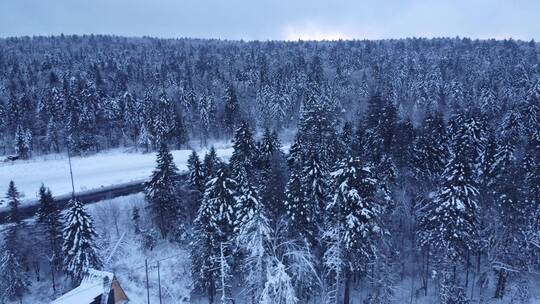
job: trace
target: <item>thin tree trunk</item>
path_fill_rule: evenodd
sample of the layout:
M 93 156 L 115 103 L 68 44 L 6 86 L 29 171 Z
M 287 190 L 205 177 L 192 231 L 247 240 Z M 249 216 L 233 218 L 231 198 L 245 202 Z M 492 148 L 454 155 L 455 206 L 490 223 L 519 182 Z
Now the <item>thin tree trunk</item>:
M 477 254 L 477 264 L 476 271 L 473 272 L 472 282 L 471 291 L 471 299 L 474 299 L 474 295 L 476 282 L 476 275 L 479 274 L 480 264 L 480 259 L 481 255 L 480 250 Z
M 209 304 L 213 304 L 214 303 L 215 285 L 214 279 L 213 276 L 210 280 L 209 288 L 208 292 Z
M 495 293 L 494 298 L 499 299 L 503 299 L 505 291 L 507 275 L 506 271 L 504 269 L 500 269 L 498 272 L 498 278 Z
M 468 286 L 469 280 L 469 276 L 470 258 L 470 250 L 467 249 L 466 260 L 466 268 L 465 285 L 465 291 L 466 291 Z
M 428 294 L 429 273 L 429 265 L 430 251 L 430 247 L 428 243 L 426 254 L 426 259 L 425 276 L 425 292 L 424 292 L 426 297 Z
M 346 270 L 345 276 L 345 280 L 343 304 L 349 304 L 350 302 L 350 291 L 351 279 L 351 275 L 350 270 Z
M 52 263 L 51 264 L 51 273 L 52 283 L 53 293 L 56 294 L 56 287 L 55 280 L 54 267 Z

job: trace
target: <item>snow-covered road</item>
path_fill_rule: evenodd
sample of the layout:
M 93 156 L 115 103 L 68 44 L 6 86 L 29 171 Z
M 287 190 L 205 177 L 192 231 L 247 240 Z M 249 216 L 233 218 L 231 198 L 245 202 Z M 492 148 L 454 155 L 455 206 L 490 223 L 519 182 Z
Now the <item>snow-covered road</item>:
M 138 153 L 127 153 L 120 150 L 113 150 L 85 157 L 72 157 L 72 164 L 76 191 L 83 191 L 140 180 L 149 177 L 155 165 L 155 153 L 144 154 Z M 38 190 L 42 182 L 49 187 L 55 196 L 69 194 L 71 190 L 68 159 L 65 155 L 55 155 L 35 158 L 27 161 L 18 161 L 11 163 L 0 163 L 0 197 L 4 197 L 10 180 L 14 181 L 18 189 L 23 195 L 23 204 L 27 201 L 32 201 L 36 199 Z M 186 164 L 191 150 L 176 150 L 171 152 L 179 170 L 183 171 L 187 169 Z M 218 157 L 228 159 L 233 150 L 225 146 L 217 148 Z M 198 151 L 201 158 L 207 150 Z M 5 208 L 4 204 L 0 202 L 0 209 Z

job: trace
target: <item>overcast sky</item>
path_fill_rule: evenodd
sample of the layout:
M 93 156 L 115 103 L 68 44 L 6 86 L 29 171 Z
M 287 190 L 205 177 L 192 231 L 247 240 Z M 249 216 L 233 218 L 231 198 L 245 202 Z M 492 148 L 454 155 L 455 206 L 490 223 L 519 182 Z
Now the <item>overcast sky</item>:
M 540 0 L 371 0 L 367 1 L 355 0 L 342 1 L 338 0 L 209 0 L 0 0 L 0 37 L 29 35 L 86 34 L 111 34 L 127 36 L 185 37 L 257 40 L 278 39 L 365 39 L 397 38 L 417 36 L 426 37 L 456 36 L 476 38 L 510 38 L 540 41 Z

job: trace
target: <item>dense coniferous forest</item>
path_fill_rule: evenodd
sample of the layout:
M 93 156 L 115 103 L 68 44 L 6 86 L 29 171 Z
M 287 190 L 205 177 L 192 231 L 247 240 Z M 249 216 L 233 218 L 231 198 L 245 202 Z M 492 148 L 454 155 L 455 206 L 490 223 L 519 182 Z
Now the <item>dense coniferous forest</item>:
M 183 39 L 126 38 L 109 36 L 62 36 L 0 39 L 0 153 L 25 160 L 39 154 L 67 152 L 85 155 L 116 147 L 130 147 L 143 152 L 157 151 L 157 166 L 145 188 L 146 209 L 159 237 L 191 249 L 192 297 L 203 297 L 213 304 L 242 299 L 248 303 L 357 303 L 361 293 L 363 303 L 391 303 L 398 294 L 407 293 L 412 303 L 426 299 L 440 303 L 487 303 L 494 299 L 508 303 L 529 303 L 540 276 L 540 45 L 534 42 L 461 39 L 457 38 L 384 40 L 377 41 L 259 42 Z M 73 202 L 63 221 L 54 206 L 51 195 L 44 187 L 40 192 L 39 229 L 46 252 L 65 252 L 64 257 L 41 261 L 78 282 L 85 267 L 102 267 L 93 242 L 96 236 L 92 221 L 80 203 Z M 0 295 L 17 299 L 27 291 L 28 279 L 24 274 L 32 260 L 20 249 L 26 237 L 19 237 L 27 224 L 17 219 L 18 196 L 15 184 L 11 184 L 7 198 L 11 210 L 2 259 Z M 228 162 L 218 158 L 213 148 L 204 156 L 193 152 L 188 162 L 189 184 L 178 184 L 178 172 L 169 149 L 185 148 L 195 140 L 203 146 L 215 140 L 230 140 L 235 148 Z M 132 216 L 135 233 L 148 242 L 150 236 L 139 228 L 140 209 L 135 209 Z M 84 239 L 82 247 L 72 239 Z

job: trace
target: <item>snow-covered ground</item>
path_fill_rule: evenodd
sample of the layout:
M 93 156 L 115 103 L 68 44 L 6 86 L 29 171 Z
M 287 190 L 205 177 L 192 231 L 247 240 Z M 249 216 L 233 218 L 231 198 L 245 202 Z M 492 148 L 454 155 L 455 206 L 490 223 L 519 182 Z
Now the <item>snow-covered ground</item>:
M 96 240 L 101 258 L 104 263 L 103 271 L 112 272 L 116 277 L 129 298 L 131 304 L 147 304 L 145 259 L 148 263 L 149 271 L 148 270 L 150 297 L 151 303 L 159 303 L 157 261 L 160 262 L 160 279 L 162 294 L 162 303 L 190 303 L 191 275 L 189 252 L 186 245 L 163 240 L 156 236 L 156 242 L 152 250 L 145 248 L 142 244 L 141 236 L 134 234 L 134 226 L 131 217 L 133 207 L 138 206 L 141 211 L 141 229 L 148 230 L 152 227 L 150 220 L 145 208 L 145 202 L 143 194 L 134 194 L 128 196 L 120 197 L 91 204 L 86 207 L 93 218 L 98 236 Z M 31 284 L 29 292 L 23 297 L 23 303 L 48 303 L 73 289 L 66 277 L 57 278 L 58 293 L 53 293 L 48 267 L 43 264 L 42 278 L 39 282 L 30 274 Z M 73 303 L 81 303 L 76 295 Z
M 82 191 L 147 179 L 155 166 L 155 153 L 144 154 L 140 153 L 129 153 L 122 150 L 116 149 L 84 157 L 72 157 L 72 165 L 76 191 Z M 23 204 L 31 201 L 35 201 L 39 187 L 43 183 L 50 188 L 55 196 L 71 193 L 71 186 L 68 160 L 66 154 L 37 157 L 27 161 L 18 161 L 11 163 L 0 163 L 0 198 L 6 193 L 9 181 L 13 180 L 23 196 Z M 172 150 L 174 159 L 180 171 L 187 171 L 186 162 L 192 150 Z M 233 151 L 229 144 L 224 143 L 216 146 L 218 156 L 226 160 Z M 196 150 L 202 158 L 207 149 Z M 0 201 L 0 209 L 4 207 Z

